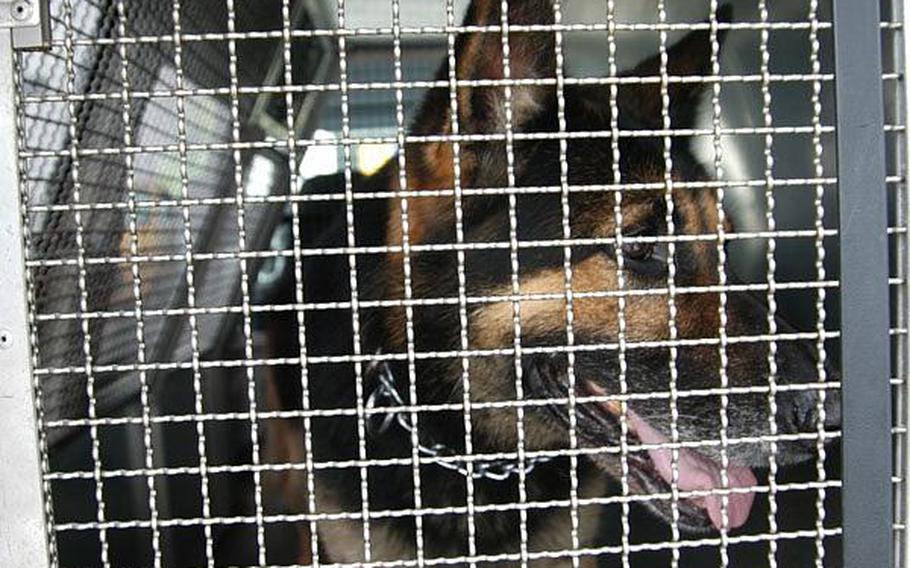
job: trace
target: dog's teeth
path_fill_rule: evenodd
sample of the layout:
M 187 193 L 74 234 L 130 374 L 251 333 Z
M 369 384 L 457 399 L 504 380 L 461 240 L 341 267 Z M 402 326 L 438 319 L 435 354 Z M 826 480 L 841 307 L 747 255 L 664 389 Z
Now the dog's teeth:
M 617 401 L 613 400 L 609 400 L 603 403 L 607 410 L 616 415 L 620 416 L 622 412 L 621 404 Z
M 607 400 L 599 403 L 608 411 L 618 417 L 622 414 L 622 408 L 620 403 L 615 400 Z M 607 394 L 606 390 L 592 381 L 588 380 L 587 383 L 589 390 L 596 396 L 606 396 Z

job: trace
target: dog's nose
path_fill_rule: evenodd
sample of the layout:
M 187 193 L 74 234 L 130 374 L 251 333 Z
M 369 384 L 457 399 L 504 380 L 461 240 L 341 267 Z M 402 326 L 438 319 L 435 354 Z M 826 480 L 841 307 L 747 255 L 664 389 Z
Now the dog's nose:
M 824 391 L 824 404 L 820 405 L 820 391 L 812 389 L 801 392 L 795 396 L 793 403 L 793 424 L 797 432 L 806 433 L 817 431 L 820 420 L 821 421 L 820 410 L 824 410 L 823 426 L 825 431 L 839 430 L 841 423 L 841 405 L 840 394 L 838 390 L 828 389 Z

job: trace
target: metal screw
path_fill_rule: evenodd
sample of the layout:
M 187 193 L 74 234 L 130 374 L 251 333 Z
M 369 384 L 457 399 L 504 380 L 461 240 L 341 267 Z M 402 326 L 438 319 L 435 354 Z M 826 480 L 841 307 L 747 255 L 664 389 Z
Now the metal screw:
M 1 329 L 0 332 L 0 349 L 8 349 L 12 346 L 13 340 L 12 333 L 5 329 Z
M 26 0 L 20 0 L 14 3 L 11 8 L 11 15 L 13 19 L 21 21 L 26 20 L 32 15 L 32 7 L 30 2 Z

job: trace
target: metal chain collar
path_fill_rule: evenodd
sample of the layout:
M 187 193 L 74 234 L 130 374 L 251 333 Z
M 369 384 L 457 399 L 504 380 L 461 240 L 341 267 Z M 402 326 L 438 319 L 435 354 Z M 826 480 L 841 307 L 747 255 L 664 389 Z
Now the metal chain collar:
M 367 399 L 365 405 L 367 409 L 388 408 L 386 413 L 372 413 L 367 422 L 367 430 L 374 435 L 384 434 L 394 422 L 408 434 L 414 434 L 418 428 L 412 423 L 408 412 L 395 408 L 406 405 L 395 385 L 395 379 L 389 366 L 386 361 L 374 362 L 368 367 L 368 373 L 376 371 L 377 381 L 376 386 Z M 488 479 L 496 481 L 504 481 L 523 470 L 526 475 L 532 472 L 538 465 L 553 460 L 551 456 L 527 458 L 524 463 L 516 459 L 495 459 L 484 461 L 470 460 L 474 462 L 473 471 L 469 471 L 468 460 L 437 460 L 433 462 L 446 469 L 457 472 L 466 477 L 470 476 L 475 479 Z M 420 442 L 418 433 L 417 451 L 423 456 L 434 458 L 458 456 L 458 452 L 441 443 L 426 445 Z

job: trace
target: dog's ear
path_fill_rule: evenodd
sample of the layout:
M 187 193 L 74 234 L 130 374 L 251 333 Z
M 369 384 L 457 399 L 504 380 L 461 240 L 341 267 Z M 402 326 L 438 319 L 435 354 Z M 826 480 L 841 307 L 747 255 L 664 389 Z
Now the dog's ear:
M 505 79 L 505 64 L 508 63 L 510 80 L 555 78 L 555 59 L 554 36 L 552 32 L 530 32 L 510 29 L 508 33 L 508 59 L 504 53 L 502 31 L 485 31 L 463 34 L 457 39 L 455 54 L 457 78 L 461 81 L 501 81 Z M 506 90 L 504 86 L 477 86 L 460 87 L 458 94 L 458 115 L 461 131 L 468 133 L 502 133 L 506 131 Z M 537 85 L 513 85 L 511 87 L 511 128 L 519 132 L 542 110 L 547 96 L 555 92 L 554 88 Z M 553 8 L 551 0 L 511 0 L 508 4 L 507 22 L 509 26 L 552 25 L 554 21 Z M 491 29 L 502 27 L 502 2 L 498 0 L 474 0 L 465 15 L 464 26 L 485 26 Z
M 454 45 L 455 77 L 460 83 L 457 89 L 457 135 L 503 134 L 508 130 L 519 133 L 546 109 L 548 97 L 555 97 L 555 85 L 510 84 L 511 123 L 507 120 L 505 79 L 512 81 L 555 78 L 555 40 L 552 31 L 530 31 L 521 27 L 533 25 L 552 25 L 555 20 L 551 0 L 509 0 L 508 5 L 508 58 L 504 57 L 502 26 L 502 0 L 472 0 L 462 24 L 468 30 L 458 35 Z M 454 185 L 454 153 L 452 140 L 410 143 L 406 149 L 408 190 L 451 190 Z M 468 187 L 492 183 L 491 171 L 506 171 L 502 140 L 495 142 L 461 142 L 459 156 L 461 186 Z M 454 134 L 451 91 L 447 86 L 429 89 L 411 126 L 411 134 L 421 136 L 449 136 Z M 452 219 L 453 206 L 451 198 L 416 198 L 412 204 L 410 222 L 413 240 L 420 241 L 433 229 L 444 225 Z M 449 82 L 452 77 L 447 57 L 436 76 L 436 82 Z M 483 171 L 484 179 L 477 181 L 478 171 Z M 506 78 L 506 62 L 509 72 Z
M 618 93 L 618 104 L 621 116 L 625 114 L 644 126 L 656 128 L 662 128 L 663 104 L 660 81 L 661 71 L 661 57 L 658 53 L 622 76 L 645 79 L 642 83 L 622 85 Z M 703 76 L 710 75 L 712 70 L 712 42 L 710 29 L 699 29 L 689 33 L 667 50 L 667 75 L 671 77 Z M 670 104 L 669 111 L 672 128 L 694 128 L 698 103 L 710 84 L 702 81 L 672 81 L 668 88 Z M 717 10 L 717 21 L 723 23 L 731 22 L 733 9 L 727 4 Z M 717 44 L 722 45 L 726 35 L 725 28 L 717 31 Z

